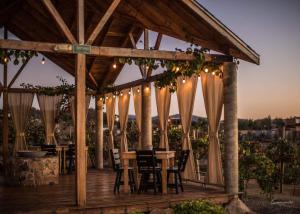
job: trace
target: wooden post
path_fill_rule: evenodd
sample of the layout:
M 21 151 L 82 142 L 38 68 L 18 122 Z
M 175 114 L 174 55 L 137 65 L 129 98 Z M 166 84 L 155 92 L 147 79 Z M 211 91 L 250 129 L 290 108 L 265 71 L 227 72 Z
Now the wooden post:
M 232 194 L 238 194 L 238 129 L 237 106 L 237 67 L 235 63 L 224 63 L 223 67 L 224 99 L 224 131 L 225 153 L 225 166 L 224 170 L 225 182 L 225 189 L 227 193 Z
M 9 133 L 8 120 L 8 87 L 7 74 L 8 68 L 7 64 L 4 64 L 3 67 L 3 85 L 4 89 L 3 94 L 3 139 L 2 137 L 3 142 L 2 147 L 3 145 L 3 158 L 4 172 L 6 175 L 8 156 L 9 153 L 8 148 L 8 137 Z M 4 39 L 7 39 L 8 33 L 6 28 L 4 28 Z
M 103 169 L 103 164 L 104 166 L 103 159 L 103 101 L 101 97 L 102 96 L 96 96 L 96 119 L 97 117 L 96 123 L 97 127 L 96 128 L 96 139 L 97 137 L 96 146 L 96 165 L 97 169 Z
M 76 95 L 75 99 L 76 103 L 75 125 L 76 129 L 76 202 L 78 206 L 82 207 L 86 205 L 86 154 L 85 150 L 86 146 L 86 88 L 86 55 L 82 54 L 76 54 L 76 73 L 75 75 Z M 77 13 L 78 38 L 79 44 L 84 44 L 84 0 L 78 0 L 78 15 Z
M 152 127 L 151 106 L 151 84 L 147 82 L 143 82 L 142 87 L 141 94 L 142 92 L 142 108 L 141 113 L 142 117 L 141 120 L 142 124 L 141 133 L 142 149 L 152 149 Z M 144 34 L 144 48 L 145 50 L 149 50 L 149 33 L 147 29 L 145 29 Z M 146 79 L 148 74 L 147 73 L 149 69 L 148 70 L 145 66 L 143 72 L 143 78 Z

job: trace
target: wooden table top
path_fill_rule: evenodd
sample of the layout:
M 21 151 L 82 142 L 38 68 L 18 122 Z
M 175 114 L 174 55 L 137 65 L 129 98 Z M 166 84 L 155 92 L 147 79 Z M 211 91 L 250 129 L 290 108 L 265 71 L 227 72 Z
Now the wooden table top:
M 157 159 L 167 159 L 174 158 L 175 156 L 176 151 L 156 151 L 155 155 Z M 129 151 L 127 152 L 123 152 L 121 155 L 121 159 L 136 159 L 136 152 L 134 151 Z

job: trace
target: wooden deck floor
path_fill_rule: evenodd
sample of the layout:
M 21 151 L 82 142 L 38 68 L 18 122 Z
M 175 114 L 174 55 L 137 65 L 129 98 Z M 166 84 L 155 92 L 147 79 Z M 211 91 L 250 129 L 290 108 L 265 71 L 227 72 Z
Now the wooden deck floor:
M 168 207 L 180 201 L 192 199 L 208 199 L 220 203 L 226 203 L 231 197 L 225 194 L 221 189 L 211 188 L 204 189 L 200 184 L 193 184 L 191 183 L 185 184 L 185 192 L 177 195 L 174 191 L 170 190 L 168 195 L 154 195 L 150 192 L 146 194 L 134 194 L 126 195 L 121 192 L 118 196 L 113 194 L 114 173 L 108 170 L 103 171 L 91 170 L 87 176 L 87 205 L 85 209 L 80 209 L 75 206 L 75 175 L 65 175 L 60 177 L 60 181 L 58 185 L 48 186 L 40 186 L 36 188 L 28 187 L 14 187 L 0 186 L 0 213 L 21 213 L 25 212 L 34 213 L 74 213 L 78 212 L 83 213 L 128 213 L 134 210 L 141 210 L 145 211 L 154 207 Z

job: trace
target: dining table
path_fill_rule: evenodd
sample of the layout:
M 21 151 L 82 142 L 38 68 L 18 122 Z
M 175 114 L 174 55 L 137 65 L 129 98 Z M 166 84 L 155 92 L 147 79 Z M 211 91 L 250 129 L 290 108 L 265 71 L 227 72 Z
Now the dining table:
M 156 154 L 156 159 L 157 159 L 161 160 L 162 164 L 161 169 L 162 167 L 161 175 L 162 173 L 162 194 L 167 194 L 167 173 L 168 165 L 173 165 L 175 156 L 176 151 L 156 151 L 155 156 Z M 134 151 L 128 151 L 126 152 L 122 152 L 121 154 L 121 158 L 124 170 L 124 193 L 128 194 L 130 191 L 129 192 L 128 177 L 128 173 L 129 161 L 132 160 L 136 160 L 136 152 Z

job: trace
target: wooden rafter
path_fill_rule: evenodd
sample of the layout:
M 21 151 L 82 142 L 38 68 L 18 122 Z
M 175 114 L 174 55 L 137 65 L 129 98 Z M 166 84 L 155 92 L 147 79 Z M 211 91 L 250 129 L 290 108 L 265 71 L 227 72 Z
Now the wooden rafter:
M 86 44 L 90 45 L 94 42 L 96 38 L 104 27 L 107 22 L 112 15 L 115 10 L 121 1 L 122 0 L 114 0 L 108 9 L 105 13 L 104 15 L 98 23 L 93 31 L 89 37 L 86 43 Z
M 25 67 L 28 63 L 30 59 L 29 57 L 28 57 L 19 69 L 13 78 L 10 82 L 8 86 L 9 89 L 14 83 L 20 74 L 21 74 Z
M 96 56 L 113 57 L 125 57 L 148 58 L 158 59 L 173 60 L 193 61 L 195 58 L 192 54 L 188 54 L 181 52 L 172 51 L 154 50 L 146 50 L 126 48 L 110 47 L 105 47 L 91 46 L 91 53 L 87 54 L 88 55 Z M 52 43 L 38 42 L 34 42 L 15 40 L 8 40 L 0 39 L 0 48 L 4 49 L 27 50 L 31 50 L 41 52 L 62 53 L 69 54 L 73 54 L 72 48 L 72 44 L 62 44 Z M 232 57 L 227 55 L 209 54 L 204 54 L 206 61 L 225 62 L 232 62 Z M 57 48 L 63 48 L 59 50 Z
M 42 0 L 42 1 L 58 25 L 60 29 L 64 34 L 69 41 L 70 42 L 73 44 L 77 43 L 76 39 L 75 38 L 64 21 L 62 17 L 61 17 L 59 13 L 56 9 L 54 5 L 52 4 L 51 0 Z
M 163 34 L 162 33 L 158 33 L 154 47 L 154 50 L 158 50 L 160 46 L 162 40 Z

